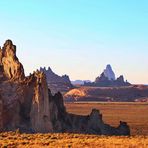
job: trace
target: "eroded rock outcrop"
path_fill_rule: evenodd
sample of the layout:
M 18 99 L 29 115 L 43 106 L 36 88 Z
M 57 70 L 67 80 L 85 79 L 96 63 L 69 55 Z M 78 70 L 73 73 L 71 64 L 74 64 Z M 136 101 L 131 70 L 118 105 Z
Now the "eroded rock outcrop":
M 0 98 L 0 129 L 2 129 L 3 125 L 2 119 L 2 115 L 3 107 L 2 100 Z
M 128 125 L 122 122 L 120 123 L 119 127 L 115 128 L 108 125 L 103 122 L 102 117 L 98 110 L 93 109 L 91 114 L 87 116 L 83 116 L 71 114 L 67 113 L 63 101 L 63 95 L 59 92 L 53 96 L 48 88 L 45 74 L 43 72 L 37 71 L 25 78 L 23 67 L 16 56 L 16 48 L 10 40 L 7 40 L 3 47 L 0 51 L 3 54 L 0 54 L 0 62 L 1 60 L 0 67 L 0 131 L 11 130 L 15 130 L 19 128 L 22 132 L 40 132 L 44 133 L 49 132 L 68 132 L 85 133 L 94 134 L 117 135 L 129 135 L 130 131 Z
M 50 67 L 49 66 L 47 70 L 45 66 L 44 68 L 40 67 L 40 68 L 40 70 L 42 73 L 43 71 L 46 76 L 46 80 L 47 80 L 48 87 L 51 91 L 53 93 L 57 93 L 59 91 L 63 94 L 73 88 L 73 85 L 72 85 L 68 75 L 66 75 L 60 76 L 54 73 Z
M 125 86 L 129 86 L 132 84 L 128 83 L 130 82 L 124 81 L 124 79 L 123 75 L 119 76 L 116 80 L 115 75 L 115 73 L 113 71 L 111 67 L 112 66 L 108 64 L 106 67 L 106 68 L 101 74 L 101 75 L 96 78 L 94 82 L 88 82 L 84 83 L 84 86 L 100 87 L 116 87 Z
M 11 40 L 7 40 L 5 43 L 1 52 L 2 52 L 2 57 L 1 62 L 3 66 L 4 73 L 8 78 L 13 79 L 24 79 L 25 75 L 24 77 L 24 70 L 22 64 L 21 64 L 16 56 L 16 46 L 12 44 L 12 41 Z
M 32 101 L 31 111 L 30 114 L 31 122 L 33 129 L 34 130 L 40 132 L 51 132 L 53 129 L 51 121 L 51 116 L 49 110 L 49 99 L 48 88 L 46 83 L 46 79 L 44 74 L 40 72 L 37 72 L 33 74 L 36 79 L 34 86 L 34 93 Z
M 106 67 L 106 68 L 103 73 L 104 73 L 105 77 L 109 78 L 107 79 L 110 80 L 115 80 L 116 78 L 115 79 L 115 74 L 113 70 L 112 69 L 111 65 L 109 63 Z

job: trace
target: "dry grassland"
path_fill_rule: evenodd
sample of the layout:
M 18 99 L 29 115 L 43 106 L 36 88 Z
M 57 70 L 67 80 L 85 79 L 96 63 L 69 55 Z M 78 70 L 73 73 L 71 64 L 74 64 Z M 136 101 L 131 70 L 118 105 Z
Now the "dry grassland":
M 77 114 L 81 114 L 85 115 L 90 114 L 91 110 L 94 108 L 98 108 L 103 115 L 103 118 L 104 122 L 110 124 L 114 126 L 116 126 L 118 125 L 120 120 L 122 121 L 126 121 L 130 126 L 131 130 L 131 135 L 148 135 L 148 103 L 111 103 L 106 103 L 101 102 L 103 103 L 67 103 L 65 104 L 68 112 L 74 113 Z
M 124 137 L 118 137 L 112 136 L 114 137 L 102 136 L 89 135 L 73 134 L 65 134 L 67 133 L 61 134 L 21 134 L 13 132 L 8 132 L 10 133 L 1 133 L 0 136 L 0 147 L 3 148 L 17 148 L 15 147 L 22 148 L 40 148 L 44 147 L 55 148 L 147 148 L 148 146 L 148 137 L 144 136 Z

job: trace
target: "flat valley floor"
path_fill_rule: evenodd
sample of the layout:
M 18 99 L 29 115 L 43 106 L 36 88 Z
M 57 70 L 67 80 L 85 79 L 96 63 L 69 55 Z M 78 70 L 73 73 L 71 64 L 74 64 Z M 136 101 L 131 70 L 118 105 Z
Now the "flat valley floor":
M 114 102 L 109 103 L 107 102 L 103 102 L 99 103 L 65 103 L 66 107 L 68 112 L 81 115 L 85 115 L 90 114 L 91 110 L 94 108 L 98 109 L 102 113 L 104 122 L 113 126 L 118 126 L 120 121 L 124 121 L 127 122 L 130 127 L 131 131 L 131 135 L 148 135 L 148 103 L 137 103 L 139 102 L 131 103 L 126 103 L 120 102 L 122 103 Z

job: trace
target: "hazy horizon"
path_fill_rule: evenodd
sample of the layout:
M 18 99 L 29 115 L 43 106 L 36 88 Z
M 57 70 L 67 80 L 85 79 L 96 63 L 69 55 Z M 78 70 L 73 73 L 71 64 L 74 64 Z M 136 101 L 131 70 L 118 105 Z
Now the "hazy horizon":
M 148 22 L 148 1 L 146 0 L 139 1 L 131 0 L 108 0 L 100 1 L 94 0 L 90 1 L 84 0 L 74 0 L 70 1 L 66 0 L 44 1 L 39 0 L 37 1 L 33 0 L 19 1 L 4 0 L 6 1 L 0 1 L 0 16 L 1 20 L 0 27 L 0 46 L 2 46 L 6 39 L 11 39 L 17 47 L 17 55 L 23 66 L 27 75 L 40 67 L 51 67 L 55 73 L 61 75 L 65 74 L 69 75 L 71 80 L 89 80 L 94 81 L 95 78 L 101 74 L 107 64 L 111 64 L 117 78 L 120 75 L 124 75 L 125 79 L 134 84 L 148 84 L 148 28 L 147 30 Z

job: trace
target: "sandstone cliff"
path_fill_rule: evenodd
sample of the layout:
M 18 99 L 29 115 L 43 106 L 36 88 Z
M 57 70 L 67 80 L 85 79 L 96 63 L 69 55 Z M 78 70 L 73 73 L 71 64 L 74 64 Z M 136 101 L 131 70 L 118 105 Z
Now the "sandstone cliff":
M 24 72 L 22 64 L 21 64 L 16 56 L 16 46 L 12 44 L 12 41 L 11 40 L 7 40 L 4 45 L 1 51 L 0 50 L 1 63 L 3 66 L 4 74 L 10 79 L 23 79 L 24 77 Z
M 90 115 L 86 116 L 81 116 L 67 113 L 63 101 L 63 97 L 60 92 L 59 92 L 53 96 L 48 88 L 45 73 L 37 71 L 25 78 L 23 67 L 16 56 L 16 46 L 9 40 L 7 40 L 3 47 L 0 51 L 0 130 L 3 131 L 20 129 L 20 131 L 25 132 L 40 132 L 44 133 L 49 132 L 68 132 L 85 133 L 94 134 L 117 135 L 129 135 L 130 131 L 128 125 L 124 122 L 120 122 L 119 127 L 115 128 L 108 125 L 103 122 L 102 117 L 98 110 L 93 109 Z

